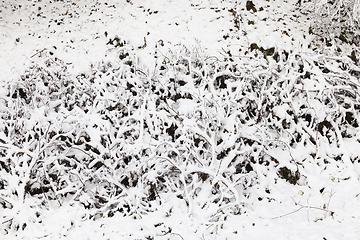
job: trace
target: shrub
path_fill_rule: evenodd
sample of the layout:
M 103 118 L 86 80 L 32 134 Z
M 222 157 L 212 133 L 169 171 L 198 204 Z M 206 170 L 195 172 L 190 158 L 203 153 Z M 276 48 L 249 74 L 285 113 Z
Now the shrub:
M 353 43 L 359 46 L 360 40 L 359 32 L 360 16 L 360 0 L 318 0 L 313 2 L 309 1 L 305 8 L 308 8 L 312 13 L 311 15 L 314 22 L 311 27 L 310 32 L 311 33 L 319 34 L 318 35 L 327 39 L 332 39 L 337 38 L 344 42 Z
M 310 164 L 326 171 L 326 164 L 342 161 L 350 163 L 359 157 L 354 153 L 348 155 L 346 145 L 359 146 L 357 138 L 360 102 L 357 80 L 359 73 L 351 60 L 327 58 L 313 60 L 301 54 L 283 52 L 275 58 L 235 58 L 230 62 L 207 56 L 196 48 L 191 51 L 184 47 L 157 57 L 158 63 L 151 72 L 141 66 L 132 49 L 123 44 L 120 48 L 121 61 L 99 63 L 89 71 L 74 76 L 70 74 L 65 63 L 53 56 L 42 58 L 22 75 L 20 79 L 9 84 L 6 95 L 1 98 L 0 121 L 0 181 L 1 205 L 6 211 L 4 222 L 10 223 L 6 228 L 15 230 L 26 227 L 29 221 L 42 221 L 17 217 L 27 208 L 33 217 L 43 210 L 53 205 L 76 204 L 88 209 L 90 217 L 121 215 L 138 217 L 156 210 L 170 199 L 180 199 L 190 214 L 196 212 L 214 224 L 228 215 L 240 213 L 255 184 L 263 192 L 258 194 L 270 194 L 268 186 L 276 183 L 280 178 L 292 184 L 303 184 L 307 174 L 306 165 Z M 258 182 L 267 177 L 266 184 Z

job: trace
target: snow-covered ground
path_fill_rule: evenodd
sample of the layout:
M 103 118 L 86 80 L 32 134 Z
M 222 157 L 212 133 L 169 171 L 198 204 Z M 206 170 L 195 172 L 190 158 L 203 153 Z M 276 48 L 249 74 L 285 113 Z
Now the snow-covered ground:
M 7 94 L 23 84 L 20 79 L 26 72 L 37 81 L 42 73 L 35 68 L 52 70 L 66 66 L 65 76 L 73 80 L 85 73 L 81 81 L 94 84 L 89 88 L 76 85 L 83 92 L 101 92 L 104 87 L 105 97 L 78 101 L 92 101 L 98 105 L 92 106 L 84 113 L 79 110 L 64 110 L 68 115 L 61 116 L 62 110 L 51 110 L 60 106 L 60 102 L 43 104 L 34 98 L 30 101 L 39 105 L 25 118 L 23 127 L 35 131 L 36 127 L 47 130 L 39 141 L 39 147 L 47 138 L 51 123 L 61 136 L 74 132 L 78 141 L 81 137 L 81 128 L 88 129 L 92 139 L 113 130 L 99 115 L 101 107 L 108 109 L 119 97 L 130 96 L 119 101 L 135 120 L 129 124 L 109 115 L 112 120 L 130 129 L 139 127 L 132 140 L 121 141 L 116 137 L 125 152 L 149 150 L 151 158 L 144 154 L 143 161 L 149 161 L 136 167 L 143 169 L 141 179 L 158 181 L 163 178 L 166 191 L 156 193 L 149 207 L 140 206 L 143 202 L 141 188 L 148 189 L 149 182 L 143 182 L 144 186 L 129 187 L 120 176 L 128 207 L 138 206 L 128 217 L 121 210 L 112 214 L 85 208 L 87 202 L 93 201 L 87 190 L 95 191 L 91 178 L 81 171 L 78 177 L 84 186 L 80 197 L 57 199 L 63 189 L 59 190 L 54 200 L 34 194 L 23 199 L 13 192 L 13 196 L 6 195 L 12 190 L 28 187 L 20 178 L 31 180 L 30 173 L 20 164 L 10 171 L 5 168 L 9 156 L 20 159 L 23 146 L 15 146 L 13 152 L 7 149 L 13 145 L 4 126 L 0 126 L 0 163 L 0 239 L 247 239 L 312 239 L 317 240 L 360 239 L 360 135 L 358 129 L 359 114 L 358 77 L 349 70 L 360 71 L 347 55 L 358 54 L 358 48 L 340 41 L 322 50 L 317 36 L 308 32 L 312 19 L 307 16 L 303 5 L 302 14 L 296 0 L 253 0 L 254 7 L 246 1 L 224 0 L 122 0 L 82 0 L 78 1 L 38 0 L 2 0 L 0 4 L 0 97 L 2 124 L 10 120 L 5 117 L 7 109 L 18 109 L 21 104 L 12 106 L 8 99 L 28 99 L 19 92 L 17 96 Z M 160 111 L 147 85 L 150 81 L 162 86 L 169 86 L 169 99 L 165 100 Z M 28 144 L 28 169 L 38 165 L 33 161 L 35 148 Z M 150 122 L 143 120 L 149 116 L 154 118 L 154 131 L 146 135 L 145 126 L 150 129 Z M 40 94 L 46 87 L 36 85 L 42 102 L 53 101 Z M 35 156 L 39 157 L 56 141 L 49 137 L 49 143 Z M 149 134 L 158 132 L 159 122 L 164 123 L 163 137 Z M 172 77 L 188 82 L 177 86 L 169 82 Z M 115 85 L 112 80 L 124 77 L 124 87 Z M 236 169 L 242 161 L 246 159 L 246 171 Z M 213 129 L 209 122 L 221 125 L 221 132 Z M 113 65 L 101 75 L 101 69 L 109 62 Z M 111 139 L 112 146 L 104 149 L 117 156 Z M 170 172 L 152 166 L 151 163 L 161 164 Z M 200 137 L 191 144 L 185 141 L 196 135 Z M 295 184 L 288 183 L 296 170 L 296 176 Z M 196 188 L 204 174 L 203 187 Z M 42 198 L 43 207 L 33 198 Z M 95 172 L 93 177 L 101 177 L 103 173 Z M 177 157 L 173 159 L 168 154 L 173 151 Z M 102 144 L 89 142 L 100 149 Z M 124 75 L 115 75 L 120 68 Z M 53 63 L 47 65 L 46 59 L 52 59 Z M 329 83 L 333 77 L 339 83 Z M 74 129 L 66 131 L 65 124 Z M 196 153 L 199 159 L 186 152 Z M 179 95 L 172 95 L 172 91 L 179 91 Z M 342 118 L 345 127 L 339 126 Z M 193 172 L 201 172 L 198 178 Z M 190 81 L 200 79 L 198 84 Z M 170 147 L 165 147 L 167 138 Z
M 255 43 L 266 48 L 275 46 L 285 50 L 296 49 L 307 49 L 301 47 L 309 44 L 310 37 L 304 39 L 303 35 L 307 35 L 308 22 L 305 17 L 300 17 L 293 3 L 280 1 L 279 2 L 257 1 L 256 6 L 265 10 L 255 12 L 246 10 L 246 3 L 235 1 L 167 1 L 163 0 L 155 1 L 88 1 L 3 1 L 1 8 L 1 63 L 4 74 L 0 77 L 7 80 L 13 76 L 18 76 L 33 61 L 33 57 L 45 49 L 51 52 L 80 71 L 89 68 L 90 63 L 96 63 L 103 60 L 109 55 L 108 40 L 117 36 L 137 47 L 143 46 L 145 37 L 147 46 L 136 53 L 148 61 L 152 62 L 155 47 L 160 44 L 167 48 L 173 48 L 179 45 L 192 46 L 200 45 L 209 55 L 218 54 L 224 51 L 233 50 L 235 55 L 243 55 L 237 51 L 243 47 L 248 48 L 251 43 Z M 235 18 L 242 19 L 243 23 L 235 23 Z M 252 25 L 249 20 L 257 24 Z

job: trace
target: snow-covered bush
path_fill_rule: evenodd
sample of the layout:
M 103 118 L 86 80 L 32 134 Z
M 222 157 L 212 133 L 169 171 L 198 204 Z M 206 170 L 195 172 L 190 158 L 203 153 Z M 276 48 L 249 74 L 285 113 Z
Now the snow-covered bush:
M 101 63 L 90 72 L 74 76 L 69 75 L 65 64 L 56 58 L 47 58 L 42 65 L 34 65 L 20 79 L 9 86 L 7 97 L 2 98 L 1 123 L 1 198 L 4 208 L 9 211 L 4 220 L 12 228 L 26 227 L 28 219 L 19 219 L 18 217 L 25 205 L 34 210 L 32 216 L 36 216 L 37 209 L 46 208 L 54 204 L 58 205 L 80 203 L 89 210 L 90 218 L 97 212 L 111 216 L 116 212 L 137 217 L 154 210 L 168 192 L 185 201 L 190 210 L 199 204 L 203 208 L 209 208 L 212 203 L 218 207 L 208 217 L 216 218 L 217 211 L 238 199 L 238 195 L 232 184 L 220 174 L 219 153 L 215 150 L 219 136 L 215 136 L 223 114 L 211 97 L 203 99 L 193 84 L 205 85 L 204 80 L 194 84 L 190 76 L 183 80 L 177 78 L 184 75 L 186 67 L 206 70 L 206 63 L 200 59 L 194 59 L 190 56 L 180 60 L 165 58 L 156 76 L 148 76 L 139 69 L 135 58 L 128 53 L 120 53 L 121 63 Z M 234 211 L 238 211 L 232 203 Z
M 359 33 L 360 15 L 360 0 L 317 0 L 315 1 L 309 1 L 305 4 L 308 9 L 312 11 L 312 18 L 314 22 L 311 27 L 310 33 L 315 33 L 329 41 L 332 39 L 337 38 L 343 42 L 352 43 L 359 45 L 360 37 Z
M 100 63 L 89 71 L 75 76 L 71 75 L 62 61 L 52 56 L 47 57 L 32 67 L 18 80 L 9 85 L 7 95 L 1 98 L 0 121 L 0 200 L 4 213 L 2 221 L 4 230 L 25 228 L 29 222 L 41 221 L 40 213 L 45 209 L 66 204 L 79 205 L 89 210 L 88 219 L 97 216 L 130 215 L 136 218 L 157 210 L 159 206 L 174 198 L 183 201 L 189 215 L 199 214 L 214 226 L 224 221 L 229 214 L 241 214 L 246 207 L 249 199 L 273 199 L 272 194 L 278 181 L 299 185 L 309 184 L 306 179 L 308 167 L 320 169 L 325 172 L 339 160 L 349 164 L 360 160 L 357 152 L 349 152 L 348 148 L 360 148 L 358 132 L 360 102 L 358 77 L 360 71 L 350 59 L 314 58 L 293 53 L 276 53 L 265 58 L 252 52 L 252 58 L 235 58 L 229 55 L 226 61 L 205 55 L 197 48 L 189 50 L 185 47 L 157 55 L 157 66 L 150 71 L 144 67 L 131 48 L 124 44 L 119 48 L 119 61 Z M 345 177 L 341 171 L 336 177 Z M 32 214 L 21 215 L 25 211 Z

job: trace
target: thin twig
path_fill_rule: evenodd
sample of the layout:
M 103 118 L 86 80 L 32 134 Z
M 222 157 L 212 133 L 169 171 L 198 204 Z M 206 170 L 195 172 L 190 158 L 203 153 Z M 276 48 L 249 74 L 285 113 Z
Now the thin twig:
M 295 213 L 299 211 L 304 208 L 319 210 L 327 212 L 332 212 L 334 211 L 330 211 L 330 210 L 318 207 L 314 207 L 309 205 L 303 205 L 299 203 L 296 203 L 294 200 L 295 204 L 295 205 L 299 205 L 301 207 L 299 208 L 298 209 L 291 212 L 287 213 L 286 214 L 275 217 L 270 218 L 273 219 L 275 219 L 284 217 Z
M 41 50 L 32 55 L 30 58 L 32 58 L 37 55 L 40 54 L 46 50 L 48 49 L 46 48 L 45 48 Z

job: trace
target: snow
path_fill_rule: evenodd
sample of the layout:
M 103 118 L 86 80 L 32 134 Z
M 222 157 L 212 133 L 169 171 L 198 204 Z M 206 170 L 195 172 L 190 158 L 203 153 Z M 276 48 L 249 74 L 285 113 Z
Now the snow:
M 0 1 L 0 111 L 1 115 L 0 138 L 0 172 L 8 186 L 0 188 L 0 239 L 239 239 L 359 239 L 360 233 L 359 133 L 354 121 L 360 117 L 355 106 L 359 101 L 358 96 L 336 95 L 338 91 L 357 91 L 358 79 L 342 68 L 339 62 L 358 70 L 347 56 L 359 47 L 339 43 L 342 53 L 333 53 L 335 47 L 316 52 L 309 48 L 318 37 L 308 32 L 312 20 L 296 6 L 297 0 L 254 0 L 257 11 L 246 10 L 246 1 L 200 0 L 129 0 L 125 1 L 105 0 L 58 1 L 42 0 L 16 1 Z M 26 188 L 41 189 L 40 182 L 29 176 L 33 167 L 39 169 L 38 178 L 55 173 L 64 178 L 51 182 L 53 190 L 43 196 L 26 194 Z M 45 73 L 34 68 L 59 70 L 74 88 L 66 86 L 52 78 L 56 95 L 40 79 Z M 8 86 L 12 94 L 30 84 L 30 80 L 19 81 L 26 72 L 36 80 L 31 103 L 26 105 L 21 97 L 8 97 Z M 281 166 L 292 173 L 300 172 L 296 184 L 291 184 L 277 171 Z M 9 139 L 5 129 L 23 129 L 24 139 Z M 163 91 L 171 97 L 158 104 L 152 91 Z M 279 61 L 260 52 L 272 48 L 279 54 Z M 85 105 L 64 108 L 62 96 L 66 96 L 69 103 L 80 102 Z M 155 200 L 146 205 L 145 198 L 154 190 Z M 98 198 L 105 198 L 104 209 L 95 207 Z M 121 48 L 109 43 L 118 38 L 124 44 Z M 10 157 L 12 169 L 10 174 L 4 167 Z M 355 114 L 350 116 L 340 97 Z M 332 72 L 326 75 L 314 62 Z M 330 84 L 332 75 L 340 84 Z M 266 101 L 280 102 L 272 107 Z M 76 142 L 76 146 L 66 146 L 69 141 Z M 123 77 L 127 83 L 114 81 Z M 311 114 L 312 121 L 307 121 L 306 114 Z M 67 161 L 63 167 L 57 160 Z M 250 49 L 255 42 L 259 49 Z M 327 98 L 334 105 L 324 104 Z M 122 193 L 116 193 L 121 184 Z M 233 72 L 232 64 L 239 68 Z M 353 84 L 343 83 L 344 79 Z

